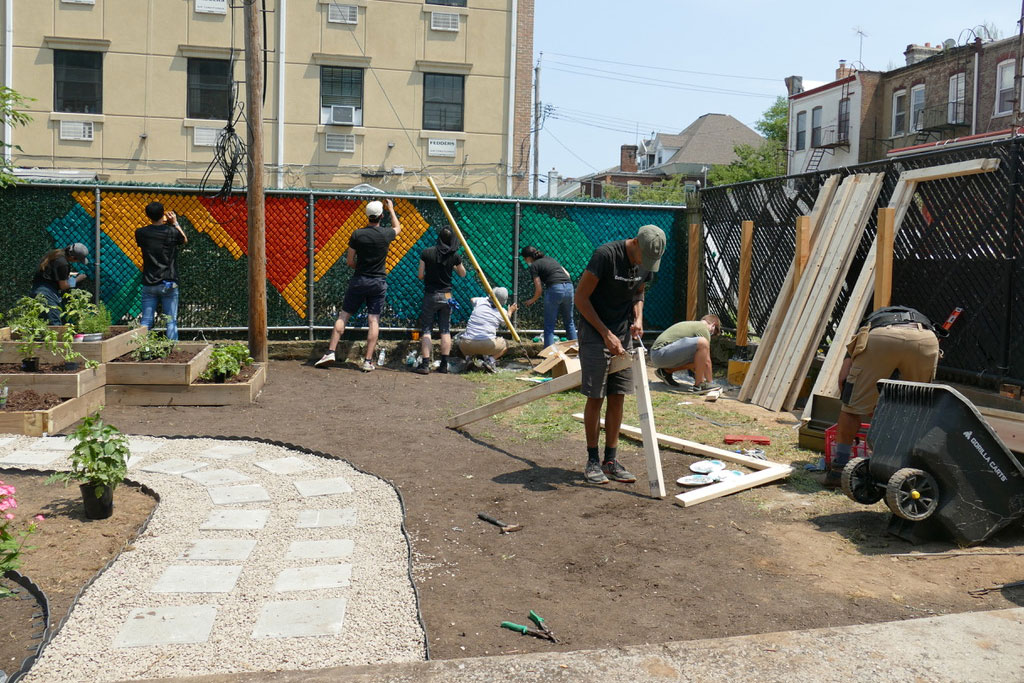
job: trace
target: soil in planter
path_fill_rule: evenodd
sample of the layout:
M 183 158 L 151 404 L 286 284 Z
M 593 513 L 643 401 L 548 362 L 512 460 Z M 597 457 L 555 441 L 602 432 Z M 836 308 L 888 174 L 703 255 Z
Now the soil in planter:
M 259 367 L 257 364 L 250 364 L 250 365 L 242 367 L 238 374 L 228 378 L 222 383 L 226 384 L 239 384 L 249 382 L 256 373 Z M 216 380 L 200 378 L 194 383 L 199 384 L 217 384 Z
M 8 398 L 6 406 L 0 410 L 12 412 L 19 411 L 28 411 L 47 410 L 56 406 L 63 402 L 63 399 L 52 393 L 40 393 L 33 390 L 23 390 L 25 391 L 10 392 Z
M 82 369 L 81 365 L 76 370 L 66 370 L 63 363 L 56 364 L 44 364 L 40 363 L 38 371 L 29 373 L 23 370 L 20 363 L 0 363 L 0 374 L 17 374 L 21 373 L 28 374 L 74 374 L 78 372 Z
M 27 544 L 35 547 L 22 553 L 19 571 L 33 580 L 47 595 L 50 606 L 50 625 L 53 629 L 65 618 L 79 592 L 110 560 L 121 552 L 132 552 L 130 542 L 155 506 L 155 500 L 134 486 L 123 484 L 114 491 L 114 515 L 106 520 L 91 521 L 84 518 L 81 494 L 77 485 L 45 484 L 46 475 L 20 474 L 13 470 L 0 470 L 0 480 L 15 487 L 19 505 L 16 510 L 18 523 L 22 524 L 41 513 L 45 518 Z M 26 649 L 39 641 L 29 640 L 40 630 L 8 629 L 8 609 L 14 602 L 0 600 L 0 612 L 4 626 L 0 631 L 0 668 L 12 672 L 30 652 Z
M 41 619 L 33 621 L 33 615 L 41 611 L 41 607 L 34 597 L 23 587 L 13 581 L 0 577 L 0 586 L 17 593 L 0 599 L 0 614 L 2 614 L 3 629 L 0 633 L 0 670 L 9 676 L 20 668 L 24 659 L 34 653 L 27 648 L 38 645 L 40 636 L 44 629 Z
M 107 329 L 103 334 L 103 340 L 107 340 L 124 333 L 128 331 L 130 328 L 126 326 L 113 326 Z
M 141 361 L 135 360 L 131 353 L 125 354 L 113 360 L 112 362 L 149 363 L 187 363 L 193 359 L 200 351 L 187 351 L 176 349 L 166 357 Z

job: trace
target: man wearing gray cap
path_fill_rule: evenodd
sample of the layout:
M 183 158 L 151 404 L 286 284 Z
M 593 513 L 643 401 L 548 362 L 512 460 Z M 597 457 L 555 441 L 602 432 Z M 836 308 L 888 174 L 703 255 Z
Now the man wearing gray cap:
M 61 249 L 52 249 L 46 253 L 33 277 L 31 293 L 33 297 L 42 294 L 50 306 L 47 316 L 49 325 L 61 325 L 60 318 L 63 292 L 76 286 L 76 280 L 79 273 L 71 270 L 71 263 L 87 264 L 89 252 L 83 243 L 72 243 Z
M 361 368 L 365 373 L 374 370 L 373 355 L 378 338 L 380 316 L 384 306 L 387 288 L 386 262 L 389 246 L 402 229 L 390 199 L 385 199 L 383 203 L 374 199 L 366 204 L 368 226 L 354 231 L 350 239 L 346 259 L 347 265 L 354 270 L 329 342 L 328 352 L 314 364 L 318 367 L 328 366 L 335 361 L 335 350 L 350 318 L 365 304 L 368 316 L 368 331 L 365 355 Z M 385 204 L 391 218 L 391 227 L 385 228 L 380 225 Z
M 664 232 L 654 224 L 640 227 L 636 237 L 602 245 L 596 249 L 576 288 L 575 304 L 583 319 L 579 331 L 579 356 L 582 374 L 581 392 L 587 397 L 584 419 L 588 458 L 583 477 L 589 484 L 605 484 L 610 479 L 627 483 L 634 483 L 637 479 L 619 463 L 616 456 L 625 395 L 633 393 L 632 372 L 630 368 L 608 375 L 608 367 L 613 357 L 627 353 L 632 347 L 632 340 L 643 335 L 643 307 L 645 288 L 658 268 L 667 243 Z M 603 464 L 599 459 L 600 412 L 606 396 L 608 401 L 605 416 L 605 444 Z

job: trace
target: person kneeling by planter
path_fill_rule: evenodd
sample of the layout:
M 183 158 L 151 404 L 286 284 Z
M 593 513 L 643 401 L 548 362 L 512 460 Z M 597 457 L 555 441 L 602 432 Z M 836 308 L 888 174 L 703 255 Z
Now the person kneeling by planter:
M 80 427 L 66 438 L 78 441 L 69 457 L 71 470 L 53 473 L 46 482 L 63 481 L 66 485 L 72 481 L 80 482 L 86 518 L 96 520 L 110 517 L 113 510 L 113 491 L 124 480 L 127 470 L 127 461 L 130 455 L 128 438 L 115 427 L 104 423 L 99 412 L 84 418 Z
M 701 320 L 680 322 L 671 326 L 658 336 L 652 346 L 650 358 L 656 369 L 655 375 L 670 386 L 680 386 L 672 374 L 681 370 L 692 370 L 694 374 L 694 383 L 690 390 L 694 393 L 701 394 L 708 393 L 714 388 L 710 350 L 710 338 L 719 334 L 721 325 L 718 317 L 714 315 L 706 315 Z
M 507 342 L 502 338 L 497 336 L 497 328 L 505 322 L 501 313 L 489 297 L 475 297 L 470 300 L 474 307 L 465 330 L 459 337 L 459 348 L 467 359 L 474 355 L 483 356 L 482 367 L 488 372 L 493 373 L 497 371 L 496 360 L 507 352 Z M 492 289 L 495 297 L 503 308 L 507 301 L 508 291 L 503 286 Z M 507 315 L 511 316 L 517 309 L 517 304 L 513 303 L 507 310 Z

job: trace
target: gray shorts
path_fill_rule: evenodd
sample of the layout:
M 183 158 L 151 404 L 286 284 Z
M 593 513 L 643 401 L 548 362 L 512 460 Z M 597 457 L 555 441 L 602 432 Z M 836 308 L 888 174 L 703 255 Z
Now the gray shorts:
M 613 357 L 603 343 L 580 343 L 578 356 L 581 364 L 581 391 L 587 398 L 603 398 L 607 395 L 633 394 L 632 368 L 627 368 L 610 375 L 607 374 L 608 367 Z M 627 350 L 632 347 L 628 336 L 623 345 Z
M 651 351 L 650 358 L 655 368 L 675 368 L 693 363 L 700 337 L 685 337 Z

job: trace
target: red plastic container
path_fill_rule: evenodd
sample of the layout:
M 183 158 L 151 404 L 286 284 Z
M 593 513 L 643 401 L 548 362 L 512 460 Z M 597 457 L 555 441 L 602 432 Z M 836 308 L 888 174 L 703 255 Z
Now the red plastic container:
M 861 423 L 860 428 L 854 439 L 851 451 L 851 458 L 856 457 L 862 457 L 866 458 L 870 457 L 871 453 L 866 444 L 866 433 L 871 424 L 867 423 Z M 825 430 L 825 461 L 826 469 L 830 467 L 835 447 L 835 436 L 838 426 L 834 424 Z

